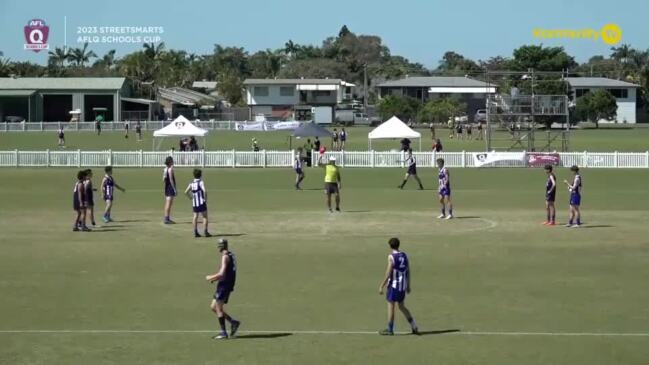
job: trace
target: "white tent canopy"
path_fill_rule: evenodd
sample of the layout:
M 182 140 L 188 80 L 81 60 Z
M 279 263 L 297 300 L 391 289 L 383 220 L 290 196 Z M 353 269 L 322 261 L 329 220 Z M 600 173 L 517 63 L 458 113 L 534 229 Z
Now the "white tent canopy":
M 378 139 L 417 138 L 419 139 L 420 149 L 421 151 L 421 133 L 414 130 L 409 127 L 396 116 L 392 116 L 392 117 L 368 133 L 369 142 L 369 146 L 371 150 L 371 141 L 374 139 Z
M 208 130 L 197 127 L 191 123 L 188 119 L 181 115 L 178 117 L 168 125 L 158 130 L 154 131 L 153 136 L 156 137 L 184 137 L 195 136 L 204 137 L 208 132 Z
M 208 130 L 197 127 L 193 124 L 186 118 L 184 116 L 180 115 L 168 125 L 158 130 L 154 131 L 153 136 L 156 137 L 204 137 L 208 134 Z M 203 140 L 203 144 L 205 147 L 205 140 Z M 154 143 L 154 150 L 155 148 L 155 141 Z M 161 142 L 157 145 L 159 146 Z

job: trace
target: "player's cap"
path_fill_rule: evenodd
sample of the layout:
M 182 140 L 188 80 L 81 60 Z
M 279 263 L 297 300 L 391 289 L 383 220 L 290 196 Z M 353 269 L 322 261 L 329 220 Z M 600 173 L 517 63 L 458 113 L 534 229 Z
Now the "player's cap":
M 219 251 L 223 251 L 223 250 L 227 249 L 228 245 L 228 240 L 224 238 L 219 238 L 217 242 L 217 247 Z
M 336 161 L 336 157 L 334 156 L 330 156 L 329 159 L 330 162 L 334 162 Z

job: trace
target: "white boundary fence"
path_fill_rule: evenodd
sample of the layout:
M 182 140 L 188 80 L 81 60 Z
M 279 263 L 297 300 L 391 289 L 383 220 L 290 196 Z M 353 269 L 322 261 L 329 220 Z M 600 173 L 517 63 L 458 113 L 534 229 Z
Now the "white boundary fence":
M 40 132 L 47 131 L 56 132 L 61 126 L 66 131 L 95 131 L 95 122 L 27 122 L 23 123 L 0 123 L 0 132 Z M 192 121 L 193 124 L 204 129 L 215 130 L 234 130 L 236 121 Z M 141 121 L 140 124 L 143 130 L 158 130 L 171 122 L 169 121 Z M 124 131 L 126 122 L 101 122 L 102 131 Z M 129 121 L 130 130 L 135 130 L 136 121 Z M 239 123 L 253 123 L 251 122 L 237 122 Z
M 0 167 L 96 167 L 110 165 L 117 167 L 159 167 L 164 165 L 164 161 L 167 156 L 172 156 L 177 167 L 292 167 L 295 151 L 208 151 L 187 152 L 165 151 L 152 152 L 146 151 L 99 151 L 63 150 L 23 151 L 0 151 Z M 637 153 L 621 153 L 615 152 L 603 153 L 581 152 L 558 153 L 560 159 L 556 165 L 565 167 L 573 165 L 590 168 L 649 168 L 649 152 Z M 528 167 L 528 158 L 520 160 L 521 152 L 498 152 L 499 160 L 484 166 L 480 166 L 476 163 L 477 157 L 486 152 L 413 152 L 419 168 L 434 167 L 437 158 L 443 158 L 447 167 Z M 367 168 L 396 167 L 405 167 L 406 153 L 397 151 L 339 151 L 326 153 L 324 157 L 334 156 L 338 165 L 342 167 L 363 167 Z M 312 160 L 317 166 L 318 152 L 312 151 Z M 509 153 L 513 158 L 507 159 Z

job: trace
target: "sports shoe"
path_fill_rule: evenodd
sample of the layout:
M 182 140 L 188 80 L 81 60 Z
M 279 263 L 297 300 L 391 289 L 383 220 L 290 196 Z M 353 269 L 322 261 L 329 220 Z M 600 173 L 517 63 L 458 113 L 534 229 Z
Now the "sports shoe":
M 212 337 L 212 339 L 228 339 L 228 334 L 225 332 L 221 332 L 220 334 Z
M 239 328 L 242 322 L 233 320 L 231 324 L 231 329 L 230 336 L 233 337 L 234 337 Z
M 170 219 L 165 219 L 164 222 L 164 224 L 175 224 L 175 222 Z
M 102 219 L 104 223 L 108 223 L 110 220 L 109 218 L 104 216 L 103 218 L 102 216 Z
M 581 226 L 581 224 L 574 224 L 569 228 L 580 228 Z
M 339 207 L 338 206 L 335 210 L 337 210 L 335 211 L 340 213 L 341 211 Z
M 91 223 L 93 227 L 96 226 L 96 222 L 94 221 L 91 222 Z
M 448 220 L 452 219 L 453 217 L 454 216 L 450 214 L 446 216 L 445 219 Z
M 573 224 L 572 223 L 568 223 L 564 226 L 569 228 L 573 226 Z
M 411 333 L 414 335 L 420 335 L 420 333 L 417 327 L 415 327 L 411 329 Z
M 86 232 L 91 232 L 91 228 L 90 230 L 87 226 L 83 226 L 81 229 L 81 231 Z
M 379 335 L 386 336 L 390 336 L 394 335 L 394 333 L 388 329 L 383 329 L 385 330 L 378 331 Z
M 205 231 L 204 233 L 204 237 L 212 237 L 212 236 L 209 232 Z
M 541 224 L 543 225 L 547 225 L 546 226 L 550 224 L 550 222 L 549 221 L 545 221 Z
M 333 213 L 333 211 L 330 207 L 329 209 L 329 213 Z
M 553 226 L 557 224 L 553 221 L 552 221 L 547 224 L 551 226 Z
M 197 232 L 195 232 L 194 235 L 195 238 L 203 237 Z
M 74 227 L 73 227 L 72 231 L 74 232 L 78 232 L 80 229 L 76 226 Z
M 445 218 L 445 214 L 441 214 L 436 218 L 440 219 L 444 219 Z

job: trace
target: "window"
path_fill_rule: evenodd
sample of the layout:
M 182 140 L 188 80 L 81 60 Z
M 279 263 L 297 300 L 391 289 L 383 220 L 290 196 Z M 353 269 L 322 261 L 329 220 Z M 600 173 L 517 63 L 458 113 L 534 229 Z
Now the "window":
M 615 98 L 627 98 L 628 96 L 628 90 L 626 89 L 608 89 L 607 91 L 611 93 Z
M 326 97 L 331 96 L 331 91 L 329 90 L 318 90 L 314 91 L 314 96 L 317 97 Z
M 255 86 L 253 90 L 254 97 L 255 96 L 268 96 L 269 94 L 269 88 L 266 86 Z
M 290 97 L 294 96 L 294 94 L 295 88 L 290 86 L 281 86 L 280 89 L 280 96 L 290 96 Z
M 590 92 L 590 90 L 588 89 L 576 89 L 575 92 L 576 99 L 577 98 L 581 97 Z

